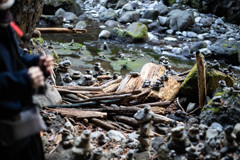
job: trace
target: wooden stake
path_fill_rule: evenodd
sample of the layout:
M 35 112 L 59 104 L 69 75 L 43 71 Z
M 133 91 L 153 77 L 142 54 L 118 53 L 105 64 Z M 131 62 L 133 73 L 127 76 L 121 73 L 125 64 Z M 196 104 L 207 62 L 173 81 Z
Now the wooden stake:
M 197 50 L 196 56 L 197 70 L 198 84 L 199 104 L 199 108 L 202 108 L 204 106 L 207 94 L 206 79 L 206 72 L 204 60 L 204 56 L 198 51 Z

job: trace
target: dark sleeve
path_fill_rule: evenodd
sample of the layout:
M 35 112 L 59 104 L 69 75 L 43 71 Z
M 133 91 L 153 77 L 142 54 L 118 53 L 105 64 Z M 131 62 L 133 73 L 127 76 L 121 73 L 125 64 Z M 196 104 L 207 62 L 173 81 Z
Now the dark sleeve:
M 11 72 L 0 72 L 0 100 L 20 100 L 25 99 L 32 95 L 32 82 L 27 72 L 27 69 L 23 69 L 23 70 Z
M 19 51 L 20 49 L 20 54 L 23 60 L 24 64 L 28 67 L 34 66 L 38 66 L 39 64 L 39 60 L 40 56 L 34 55 L 33 55 L 26 53 L 20 48 Z

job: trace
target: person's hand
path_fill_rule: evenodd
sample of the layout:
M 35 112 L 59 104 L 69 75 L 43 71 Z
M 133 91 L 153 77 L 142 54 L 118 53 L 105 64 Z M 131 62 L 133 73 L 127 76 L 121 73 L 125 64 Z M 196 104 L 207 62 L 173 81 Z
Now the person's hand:
M 46 56 L 41 56 L 39 60 L 39 65 L 40 67 L 44 67 L 46 73 L 47 73 L 51 74 L 53 70 L 53 60 L 52 56 L 48 55 Z
M 44 77 L 43 73 L 40 68 L 41 67 L 31 67 L 28 69 L 28 73 L 32 81 L 34 89 L 35 88 L 40 87 L 40 86 L 44 86 Z

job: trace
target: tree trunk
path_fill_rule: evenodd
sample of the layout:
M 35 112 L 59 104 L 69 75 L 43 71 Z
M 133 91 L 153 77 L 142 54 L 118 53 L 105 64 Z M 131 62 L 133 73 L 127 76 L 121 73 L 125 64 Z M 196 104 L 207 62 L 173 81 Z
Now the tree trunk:
M 30 48 L 29 42 L 30 38 L 31 40 L 32 34 L 36 26 L 36 24 L 40 17 L 41 16 L 44 3 L 44 0 L 16 0 L 14 5 L 11 10 L 12 13 L 14 18 L 15 23 L 18 24 L 21 29 L 24 33 L 24 37 L 20 39 L 20 43 L 22 47 Z

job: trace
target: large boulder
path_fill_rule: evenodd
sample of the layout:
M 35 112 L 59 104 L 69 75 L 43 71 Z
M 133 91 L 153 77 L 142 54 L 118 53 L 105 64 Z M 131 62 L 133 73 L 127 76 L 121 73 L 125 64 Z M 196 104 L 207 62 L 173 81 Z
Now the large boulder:
M 197 69 L 197 65 L 195 65 L 191 70 L 187 76 L 184 81 L 181 85 L 179 92 L 180 95 L 187 97 L 193 102 L 193 101 L 196 102 L 198 101 L 198 88 Z M 218 82 L 221 80 L 225 80 L 227 86 L 232 86 L 234 82 L 234 79 L 228 75 L 225 74 L 221 72 L 211 68 L 207 66 L 206 69 L 206 77 L 207 89 L 207 93 L 211 98 L 213 94 L 218 86 Z
M 142 18 L 156 20 L 159 14 L 159 11 L 157 10 L 145 10 L 145 11 L 142 16 Z
M 128 11 L 122 15 L 119 20 L 119 22 L 124 23 L 128 23 L 137 22 L 139 20 L 140 14 L 139 12 L 135 11 Z
M 135 22 L 131 24 L 130 24 L 126 30 L 123 30 L 118 28 L 114 28 L 112 31 L 112 35 L 115 39 L 127 42 L 146 42 L 144 41 L 148 40 L 148 29 L 146 25 L 140 22 Z
M 67 1 L 61 0 L 44 0 L 44 5 L 43 14 L 52 15 L 60 8 L 62 8 L 67 11 L 72 12 L 73 12 L 77 15 L 79 15 L 83 13 L 83 10 L 82 9 L 84 5 L 82 1 L 80 0 L 65 0 Z
M 182 31 L 193 25 L 195 21 L 194 22 L 194 17 L 192 12 L 188 11 L 184 11 L 177 9 L 175 10 L 174 10 L 168 13 L 169 19 L 169 27 L 174 30 L 177 31 Z
M 230 88 L 223 88 L 219 86 L 215 95 L 208 103 L 206 106 L 204 106 L 200 115 L 201 123 L 209 125 L 215 122 L 219 123 L 224 126 L 227 125 L 234 125 L 240 122 L 240 97 L 239 90 L 238 88 L 238 93 L 234 93 Z
M 73 20 L 77 19 L 77 17 L 74 13 L 70 12 L 66 12 L 64 9 L 60 8 L 55 12 L 55 16 L 58 17 L 64 17 L 62 18 L 68 21 L 75 21 Z
M 45 94 L 43 95 L 37 95 L 33 96 L 33 102 L 39 106 L 42 107 L 49 105 L 61 104 L 60 103 L 62 102 L 62 98 L 60 94 L 59 93 L 56 88 L 55 88 L 51 85 L 47 84 L 47 89 Z
M 211 56 L 213 56 L 219 58 L 224 58 L 228 63 L 237 64 L 235 65 L 239 64 L 238 57 L 238 56 L 240 53 L 240 42 L 236 41 L 221 40 L 217 40 L 209 49 L 215 54 Z
M 168 7 L 164 4 L 163 3 L 162 1 L 158 2 L 156 1 L 151 5 L 150 5 L 148 9 L 153 10 L 157 10 L 158 11 L 160 15 L 164 15 L 168 13 L 169 11 Z
M 227 21 L 231 23 L 240 24 L 240 20 L 239 22 L 240 16 L 240 0 L 200 0 L 202 1 L 196 0 L 183 0 L 182 3 L 190 6 L 197 9 L 201 12 L 208 13 L 212 13 L 220 17 L 222 17 L 224 16 L 226 20 Z M 176 0 L 164 0 L 164 3 L 170 5 L 176 3 Z
M 122 7 L 127 3 L 129 2 L 126 0 L 106 0 L 105 5 L 107 8 L 116 8 L 117 9 Z
M 117 17 L 117 15 L 114 10 L 110 8 L 110 9 L 107 10 L 101 13 L 100 12 L 99 18 L 100 20 L 106 22 L 104 21 L 111 20 L 115 20 Z

